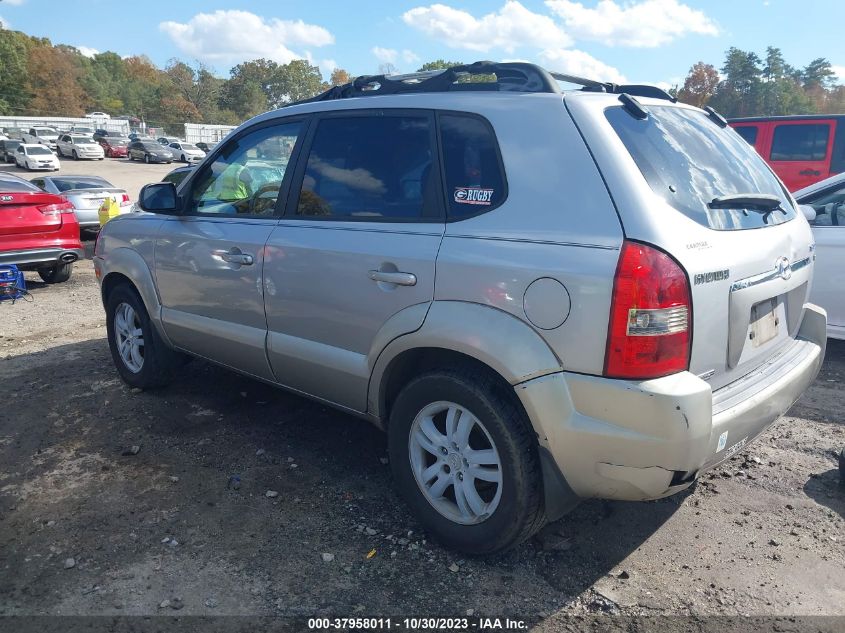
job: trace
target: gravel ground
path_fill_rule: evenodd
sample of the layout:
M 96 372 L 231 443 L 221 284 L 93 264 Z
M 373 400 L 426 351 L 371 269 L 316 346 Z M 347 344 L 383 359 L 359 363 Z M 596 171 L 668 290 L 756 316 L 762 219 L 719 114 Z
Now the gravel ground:
M 653 503 L 587 501 L 532 541 L 496 558 L 465 558 L 427 539 L 391 486 L 384 435 L 362 421 L 199 361 L 191 362 L 172 386 L 154 393 L 131 390 L 116 378 L 105 339 L 104 315 L 90 261 L 82 261 L 68 283 L 50 287 L 28 274 L 33 301 L 0 305 L 0 389 L 5 404 L 0 413 L 0 615 L 206 615 L 239 614 L 284 616 L 463 615 L 517 615 L 535 619 L 537 631 L 565 628 L 563 616 L 620 615 L 836 615 L 845 617 L 845 487 L 840 487 L 835 454 L 845 446 L 843 383 L 845 376 L 845 344 L 831 340 L 822 374 L 799 402 L 748 449 L 702 479 L 693 490 Z

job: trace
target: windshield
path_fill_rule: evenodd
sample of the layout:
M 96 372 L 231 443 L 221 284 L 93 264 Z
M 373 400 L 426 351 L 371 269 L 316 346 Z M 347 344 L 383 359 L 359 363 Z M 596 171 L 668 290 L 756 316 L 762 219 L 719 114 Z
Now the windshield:
M 28 147 L 24 149 L 28 155 L 52 155 L 52 151 L 45 147 Z
M 146 150 L 157 151 L 161 151 L 164 149 L 160 144 L 150 143 L 142 143 L 142 145 Z
M 182 149 L 189 150 L 197 150 L 199 149 L 196 145 L 188 143 L 182 143 L 181 145 Z
M 129 139 L 123 138 L 108 138 L 107 143 L 112 146 L 123 146 L 128 145 Z
M 41 136 L 58 136 L 58 131 L 54 129 L 50 128 L 35 128 L 36 135 Z
M 77 133 L 93 133 L 93 129 L 92 128 L 82 127 L 76 126 L 78 127 L 74 127 L 73 131 Z
M 92 138 L 79 136 L 72 137 L 72 143 L 77 144 L 93 144 L 96 142 Z
M 89 178 L 53 178 L 52 181 L 58 190 L 62 192 L 77 189 L 104 188 L 110 188 L 113 186 L 107 181 L 100 178 L 91 177 Z
M 757 228 L 783 223 L 795 217 L 796 213 L 785 190 L 757 152 L 730 128 L 722 128 L 701 111 L 669 106 L 648 106 L 649 115 L 645 120 L 636 119 L 621 106 L 606 109 L 606 117 L 629 152 L 653 191 L 690 218 L 715 230 L 733 230 Z M 708 203 L 721 196 L 762 193 L 776 196 L 780 201 L 780 207 L 772 212 L 748 208 L 711 208 Z

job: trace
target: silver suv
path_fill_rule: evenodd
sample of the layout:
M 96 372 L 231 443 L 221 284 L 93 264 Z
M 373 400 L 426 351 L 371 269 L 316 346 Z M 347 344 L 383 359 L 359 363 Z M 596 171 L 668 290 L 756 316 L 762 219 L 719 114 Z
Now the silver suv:
M 145 212 L 112 219 L 99 234 L 94 261 L 107 314 L 108 337 L 116 368 L 128 384 L 142 389 L 162 385 L 177 371 L 184 355 L 198 356 L 363 417 L 387 431 L 392 469 L 399 489 L 422 524 L 447 545 L 472 553 L 492 552 L 517 544 L 586 497 L 645 501 L 673 494 L 747 445 L 794 402 L 817 374 L 825 349 L 825 312 L 807 302 L 815 251 L 808 223 L 764 161 L 716 113 L 682 105 L 655 87 L 612 85 L 556 74 L 529 64 L 481 62 L 438 73 L 360 78 L 309 101 L 258 116 L 231 133 L 177 189 L 171 182 L 147 185 L 139 198 Z M 559 81 L 582 86 L 564 93 Z

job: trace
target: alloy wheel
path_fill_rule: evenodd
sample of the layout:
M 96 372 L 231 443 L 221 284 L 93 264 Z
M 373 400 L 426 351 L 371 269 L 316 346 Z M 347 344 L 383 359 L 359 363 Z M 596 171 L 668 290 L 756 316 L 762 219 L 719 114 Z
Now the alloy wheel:
M 144 359 L 144 339 L 138 316 L 134 308 L 127 303 L 120 303 L 115 310 L 114 323 L 114 329 L 115 341 L 119 355 L 125 366 L 134 373 L 139 373 L 143 367 Z
M 491 436 L 480 420 L 466 408 L 453 402 L 441 401 L 427 405 L 419 412 L 411 425 L 409 436 L 409 458 L 415 479 L 426 500 L 443 516 L 452 521 L 464 525 L 474 525 L 483 522 L 494 513 L 501 499 L 502 489 L 502 462 Z

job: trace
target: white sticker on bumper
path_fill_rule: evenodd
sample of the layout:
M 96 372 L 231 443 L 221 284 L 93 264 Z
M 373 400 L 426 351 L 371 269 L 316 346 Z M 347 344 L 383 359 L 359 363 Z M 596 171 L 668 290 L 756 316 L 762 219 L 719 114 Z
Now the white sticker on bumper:
M 719 436 L 716 452 L 722 451 L 725 447 L 727 443 L 728 434 L 727 430 Z

